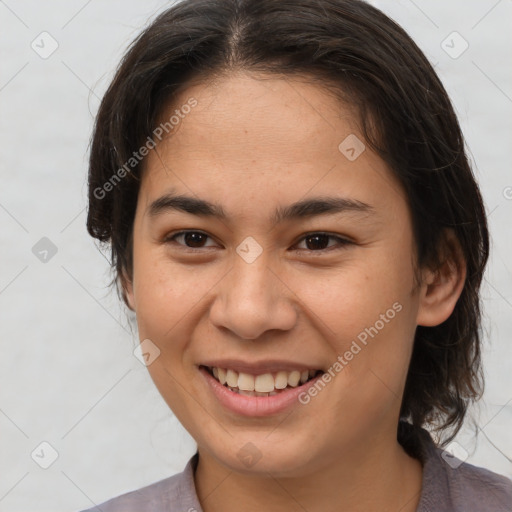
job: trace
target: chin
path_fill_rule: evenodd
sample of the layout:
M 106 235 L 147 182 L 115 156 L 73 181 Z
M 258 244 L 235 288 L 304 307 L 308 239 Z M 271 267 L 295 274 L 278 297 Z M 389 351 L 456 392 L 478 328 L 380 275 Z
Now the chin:
M 245 436 L 238 440 L 232 439 L 228 446 L 209 448 L 209 452 L 214 454 L 220 463 L 230 470 L 242 474 L 267 477 L 270 475 L 277 478 L 303 477 L 313 472 L 315 468 L 314 459 L 319 459 L 313 453 L 304 451 L 304 444 L 300 442 L 287 442 L 265 440 L 263 435 L 261 440 L 254 440 L 255 436 Z M 310 440 L 307 447 L 311 450 Z

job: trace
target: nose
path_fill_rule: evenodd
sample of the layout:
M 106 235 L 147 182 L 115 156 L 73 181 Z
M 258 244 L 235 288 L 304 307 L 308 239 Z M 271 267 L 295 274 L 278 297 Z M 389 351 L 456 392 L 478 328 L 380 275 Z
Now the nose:
M 295 326 L 298 316 L 293 294 L 279 274 L 278 270 L 270 268 L 266 259 L 262 255 L 256 261 L 249 263 L 237 257 L 233 267 L 220 282 L 218 292 L 210 310 L 210 320 L 216 327 L 229 329 L 239 338 L 251 340 L 261 337 L 268 330 L 290 330 Z

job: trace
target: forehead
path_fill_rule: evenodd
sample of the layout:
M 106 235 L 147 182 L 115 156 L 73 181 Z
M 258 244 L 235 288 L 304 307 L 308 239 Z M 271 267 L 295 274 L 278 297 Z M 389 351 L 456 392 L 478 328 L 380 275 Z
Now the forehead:
M 291 77 L 262 74 L 257 75 L 246 72 L 240 72 L 230 75 L 223 75 L 191 84 L 174 97 L 173 101 L 162 110 L 159 121 L 164 122 L 184 108 L 192 97 L 198 103 L 189 113 L 184 115 L 166 138 L 167 142 L 178 139 L 181 146 L 193 146 L 198 151 L 202 145 L 220 144 L 217 151 L 238 150 L 237 144 L 244 143 L 244 154 L 259 157 L 263 151 L 272 156 L 286 156 L 300 160 L 306 151 L 325 152 L 326 144 L 319 144 L 319 139 L 337 140 L 345 134 L 358 132 L 355 108 L 339 101 L 326 89 L 304 77 Z M 332 152 L 337 153 L 337 144 Z
M 191 84 L 180 92 L 162 111 L 158 122 L 163 125 L 173 119 L 172 127 L 146 159 L 141 190 L 142 195 L 151 200 L 169 188 L 233 206 L 247 208 L 249 198 L 270 202 L 295 201 L 310 194 L 319 195 L 335 192 L 368 203 L 377 202 L 404 201 L 403 192 L 394 175 L 383 161 L 365 145 L 359 129 L 355 109 L 342 103 L 320 86 L 305 79 L 238 73 L 213 80 Z

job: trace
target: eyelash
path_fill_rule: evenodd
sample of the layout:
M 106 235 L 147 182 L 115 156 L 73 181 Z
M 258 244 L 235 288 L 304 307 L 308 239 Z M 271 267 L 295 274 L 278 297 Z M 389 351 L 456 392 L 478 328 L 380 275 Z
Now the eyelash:
M 310 232 L 302 236 L 295 245 L 310 237 L 317 235 L 322 235 L 326 236 L 330 239 L 334 239 L 338 241 L 338 247 L 334 246 L 323 249 L 316 250 L 304 249 L 297 249 L 300 250 L 304 250 L 310 253 L 324 253 L 331 250 L 339 250 L 348 245 L 353 244 L 353 242 L 341 237 L 324 232 Z M 172 233 L 165 237 L 163 241 L 165 243 L 175 242 L 175 239 L 186 234 L 194 233 L 203 235 L 211 239 L 209 235 L 201 231 L 191 230 L 185 230 L 172 234 Z M 204 249 L 208 249 L 208 247 L 195 248 L 180 244 L 179 245 L 190 252 L 196 252 Z

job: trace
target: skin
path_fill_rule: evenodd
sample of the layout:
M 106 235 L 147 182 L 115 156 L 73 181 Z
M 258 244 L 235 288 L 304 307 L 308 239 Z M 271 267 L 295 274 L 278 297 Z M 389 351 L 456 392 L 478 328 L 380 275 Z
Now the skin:
M 190 84 L 161 115 L 165 120 L 192 96 L 199 102 L 168 137 L 146 156 L 133 230 L 133 277 L 124 284 L 130 307 L 136 311 L 140 340 L 151 339 L 162 353 L 147 369 L 164 399 L 198 444 L 199 462 L 195 475 L 196 489 L 205 512 L 225 511 L 415 511 L 421 490 L 422 464 L 407 455 L 395 439 L 400 406 L 416 325 L 437 325 L 449 317 L 462 290 L 465 274 L 463 261 L 456 261 L 456 250 L 437 271 L 420 268 L 421 284 L 415 283 L 415 245 L 412 234 L 411 215 L 404 191 L 386 164 L 368 148 L 354 161 L 349 161 L 337 147 L 350 133 L 362 140 L 354 112 L 316 85 L 302 80 L 237 72 L 219 77 L 214 81 Z M 284 359 L 327 371 L 364 329 L 370 327 L 397 302 L 403 307 L 312 401 L 279 414 L 257 419 L 240 416 L 223 408 L 205 384 L 197 368 L 206 359 L 229 357 L 251 362 L 266 359 Z M 345 212 L 288 220 L 274 226 L 269 220 L 275 209 L 305 198 L 319 196 L 344 197 L 371 205 L 371 212 Z M 221 204 L 228 217 L 222 220 L 169 209 L 151 216 L 149 207 L 156 199 L 171 191 Z M 263 248 L 260 257 L 248 264 L 235 250 L 250 235 Z M 305 234 L 325 232 L 351 241 L 341 246 L 335 238 L 324 241 L 324 250 L 304 240 Z M 250 441 L 262 458 L 249 468 L 236 455 Z M 172 235 L 187 228 L 208 235 L 188 248 L 184 236 L 171 240 Z

